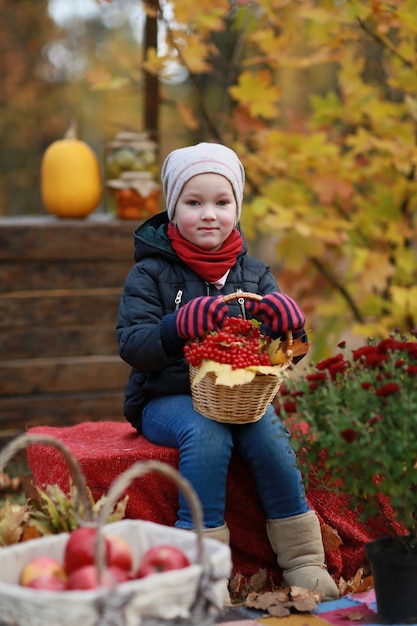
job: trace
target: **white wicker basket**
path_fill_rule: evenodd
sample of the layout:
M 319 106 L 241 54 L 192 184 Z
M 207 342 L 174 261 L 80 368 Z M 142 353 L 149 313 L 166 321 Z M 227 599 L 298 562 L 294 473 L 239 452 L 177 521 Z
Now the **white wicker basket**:
M 154 461 L 136 463 L 116 479 L 109 490 L 107 499 L 97 520 L 98 536 L 96 555 L 98 569 L 104 567 L 104 547 L 103 536 L 107 533 L 118 534 L 128 541 L 133 553 L 135 569 L 142 554 L 152 545 L 167 543 L 177 546 L 187 554 L 192 565 L 183 569 L 161 573 L 119 584 L 110 590 L 102 588 L 94 591 L 68 591 L 60 592 L 36 590 L 19 586 L 18 579 L 23 566 L 34 557 L 49 555 L 62 561 L 68 532 L 33 540 L 0 549 L 0 626 L 166 626 L 179 625 L 209 626 L 214 623 L 224 600 L 225 587 L 231 571 L 231 560 L 229 547 L 213 539 L 203 538 L 201 520 L 201 506 L 191 486 L 169 465 Z M 190 504 L 196 533 L 141 520 L 124 520 L 110 524 L 104 524 L 113 505 L 121 496 L 132 480 L 150 471 L 157 471 L 174 480 Z M 15 441 L 14 452 L 30 442 L 58 446 L 66 458 L 71 456 L 62 444 L 51 438 L 33 435 L 24 435 Z M 10 457 L 8 445 L 0 455 L 0 471 Z M 74 475 L 76 484 L 81 486 L 83 479 Z M 78 465 L 72 458 L 72 470 Z

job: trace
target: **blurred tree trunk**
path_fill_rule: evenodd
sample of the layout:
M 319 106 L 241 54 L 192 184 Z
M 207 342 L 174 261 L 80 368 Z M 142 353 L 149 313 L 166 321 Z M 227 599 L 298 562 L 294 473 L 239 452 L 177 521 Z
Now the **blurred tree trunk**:
M 159 89 L 158 76 L 150 73 L 145 70 L 144 75 L 145 107 L 144 105 L 144 128 L 149 131 L 152 138 L 158 142 L 159 120 Z M 147 16 L 145 26 L 144 56 L 146 57 L 147 51 L 151 48 L 157 49 L 157 20 L 155 17 Z

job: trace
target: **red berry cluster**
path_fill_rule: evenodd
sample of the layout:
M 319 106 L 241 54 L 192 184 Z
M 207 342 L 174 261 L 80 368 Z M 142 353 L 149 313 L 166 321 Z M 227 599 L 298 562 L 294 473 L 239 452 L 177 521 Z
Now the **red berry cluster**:
M 244 368 L 250 366 L 271 365 L 267 351 L 270 339 L 260 333 L 259 324 L 256 320 L 246 320 L 239 316 L 236 318 L 227 316 L 221 330 L 207 333 L 205 337 L 193 340 L 184 347 L 185 358 L 190 365 L 198 367 L 204 359 L 231 365 L 233 369 Z

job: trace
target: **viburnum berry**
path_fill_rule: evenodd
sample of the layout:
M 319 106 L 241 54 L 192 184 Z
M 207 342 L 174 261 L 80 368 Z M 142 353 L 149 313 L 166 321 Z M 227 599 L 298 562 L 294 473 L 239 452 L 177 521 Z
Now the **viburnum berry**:
M 261 334 L 259 328 L 260 324 L 255 320 L 246 320 L 242 316 L 226 318 L 220 331 L 208 332 L 204 338 L 197 338 L 186 344 L 184 348 L 184 354 L 187 361 L 190 365 L 198 367 L 204 359 L 231 365 L 232 369 L 244 368 L 250 366 L 271 365 L 267 350 L 272 339 Z

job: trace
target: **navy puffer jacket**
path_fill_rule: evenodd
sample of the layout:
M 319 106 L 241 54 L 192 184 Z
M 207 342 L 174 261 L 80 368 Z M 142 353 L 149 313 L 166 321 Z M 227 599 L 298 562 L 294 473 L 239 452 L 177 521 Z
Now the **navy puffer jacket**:
M 245 244 L 228 276 L 225 286 L 220 290 L 206 282 L 181 261 L 173 250 L 166 233 L 168 221 L 167 214 L 163 212 L 154 216 L 139 226 L 134 233 L 135 257 L 136 263 L 128 274 L 120 302 L 117 326 L 117 335 L 120 357 L 132 367 L 125 393 L 124 414 L 128 421 L 140 432 L 142 410 L 149 399 L 155 396 L 190 393 L 188 367 L 183 354 L 184 341 L 172 332 L 173 313 L 182 305 L 198 296 L 228 294 L 241 290 L 262 295 L 279 289 L 269 267 L 263 262 L 248 255 Z M 243 313 L 238 302 L 234 301 L 229 305 L 231 317 Z

